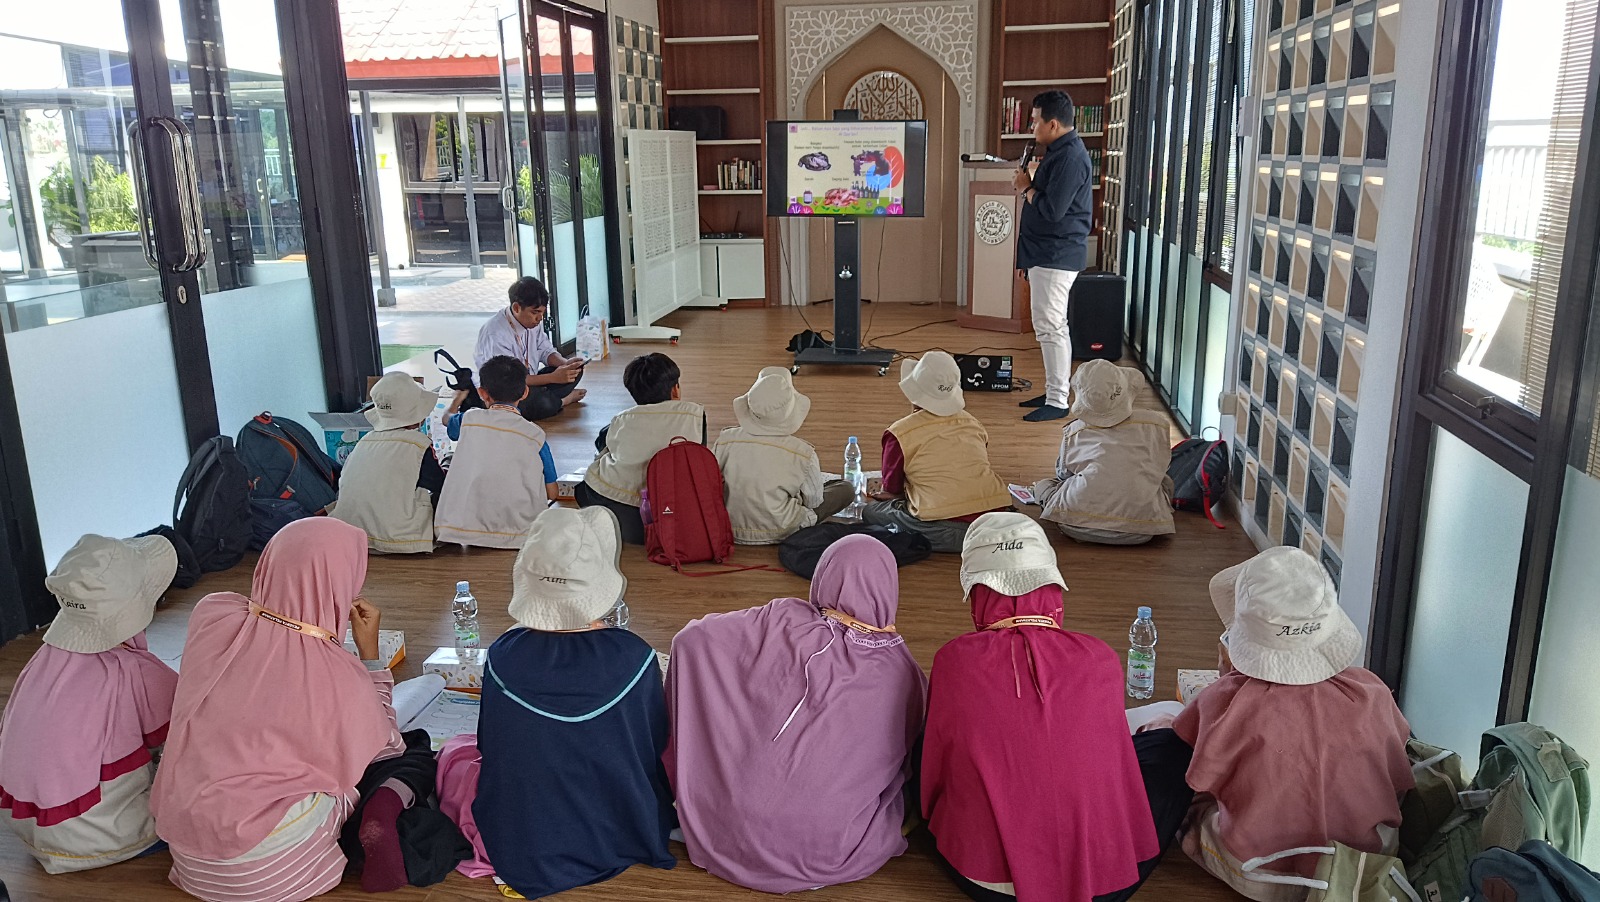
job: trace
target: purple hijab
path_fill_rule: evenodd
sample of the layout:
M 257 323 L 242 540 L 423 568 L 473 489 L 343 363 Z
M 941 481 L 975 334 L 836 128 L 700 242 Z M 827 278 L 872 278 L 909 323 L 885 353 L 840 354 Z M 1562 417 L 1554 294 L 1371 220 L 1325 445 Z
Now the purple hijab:
M 783 597 L 761 607 L 708 616 L 690 623 L 674 638 L 667 687 L 672 739 L 664 756 L 691 861 L 722 879 L 764 892 L 785 893 L 863 879 L 907 848 L 901 830 L 905 812 L 902 790 L 910 771 L 910 754 L 924 720 L 927 679 L 897 634 L 853 631 L 820 612 L 832 608 L 877 628 L 893 624 L 898 604 L 898 575 L 892 555 L 883 544 L 867 536 L 849 536 L 835 543 L 820 558 L 808 601 Z

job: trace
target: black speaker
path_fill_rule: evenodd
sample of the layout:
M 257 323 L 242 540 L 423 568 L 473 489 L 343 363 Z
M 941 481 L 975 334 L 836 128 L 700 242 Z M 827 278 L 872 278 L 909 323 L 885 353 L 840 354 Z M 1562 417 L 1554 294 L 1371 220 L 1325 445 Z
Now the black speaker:
M 723 108 L 714 106 L 674 106 L 668 110 L 668 124 L 670 130 L 691 131 L 696 133 L 697 140 L 723 140 L 726 130 L 726 113 Z
M 1126 287 L 1124 277 L 1113 273 L 1083 272 L 1076 277 L 1070 293 L 1068 316 L 1074 358 L 1080 360 L 1095 359 L 1120 360 L 1123 355 L 1123 338 L 1125 322 Z

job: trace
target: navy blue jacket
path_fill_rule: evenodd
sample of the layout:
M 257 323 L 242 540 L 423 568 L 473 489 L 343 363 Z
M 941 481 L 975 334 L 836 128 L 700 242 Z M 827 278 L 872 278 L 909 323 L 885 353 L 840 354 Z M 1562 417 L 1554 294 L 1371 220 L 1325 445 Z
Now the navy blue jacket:
M 1016 268 L 1025 270 L 1034 267 L 1078 272 L 1087 266 L 1087 238 L 1093 223 L 1093 170 L 1090 158 L 1075 129 L 1048 145 L 1033 177 L 1034 199 L 1023 202 L 1017 244 Z

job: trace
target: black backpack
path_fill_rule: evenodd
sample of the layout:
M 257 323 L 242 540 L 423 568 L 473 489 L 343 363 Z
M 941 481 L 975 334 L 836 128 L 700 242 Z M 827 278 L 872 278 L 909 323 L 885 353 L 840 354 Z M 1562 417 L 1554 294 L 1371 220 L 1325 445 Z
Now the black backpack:
M 798 531 L 781 542 L 778 551 L 779 562 L 785 569 L 810 580 L 824 551 L 835 542 L 849 535 L 861 534 L 871 536 L 886 545 L 894 557 L 897 567 L 902 567 L 922 561 L 931 556 L 932 550 L 928 538 L 920 533 L 894 531 L 884 526 L 834 522 L 824 522 Z
M 1174 486 L 1172 501 L 1173 508 L 1180 511 L 1203 512 L 1218 529 L 1226 528 L 1214 516 L 1211 509 L 1222 500 L 1229 488 L 1231 476 L 1229 465 L 1228 446 L 1225 441 L 1194 438 L 1182 441 L 1172 448 L 1168 472 Z
M 170 526 L 163 525 L 139 534 L 138 537 L 159 536 L 168 540 L 172 545 L 177 557 L 177 567 L 169 588 L 184 589 L 191 587 L 196 583 L 202 574 L 197 557 L 187 541 Z
M 252 536 L 249 475 L 235 450 L 232 440 L 225 436 L 217 436 L 205 442 L 193 456 L 180 480 L 175 497 L 173 511 L 173 531 L 190 549 L 195 567 L 202 573 L 226 570 L 238 563 L 250 545 Z M 180 551 L 180 572 L 183 563 Z
M 259 502 L 282 501 L 292 502 L 306 516 L 319 515 L 337 499 L 338 478 L 341 468 L 323 449 L 310 432 L 297 422 L 265 412 L 245 423 L 236 440 L 239 456 L 249 476 L 251 497 Z M 263 514 L 270 508 L 283 508 L 290 514 L 286 506 L 262 504 Z M 278 525 L 297 517 L 287 516 Z

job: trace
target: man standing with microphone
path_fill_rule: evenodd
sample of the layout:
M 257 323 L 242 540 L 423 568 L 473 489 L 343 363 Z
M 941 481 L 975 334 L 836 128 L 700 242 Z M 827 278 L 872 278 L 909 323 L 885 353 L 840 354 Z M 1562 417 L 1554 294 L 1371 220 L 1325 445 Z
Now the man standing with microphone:
M 1027 168 L 1031 154 L 1025 153 L 1013 182 L 1022 199 L 1017 245 L 1016 270 L 1030 283 L 1033 326 L 1042 351 L 1045 374 L 1045 393 L 1019 405 L 1034 408 L 1023 419 L 1034 422 L 1059 419 L 1068 415 L 1072 352 L 1068 323 L 1068 298 L 1077 274 L 1087 266 L 1087 238 L 1092 226 L 1093 185 L 1091 160 L 1075 128 L 1075 112 L 1072 100 L 1064 91 L 1048 91 L 1035 96 L 1032 107 L 1032 126 L 1035 143 L 1044 155 L 1031 177 Z

